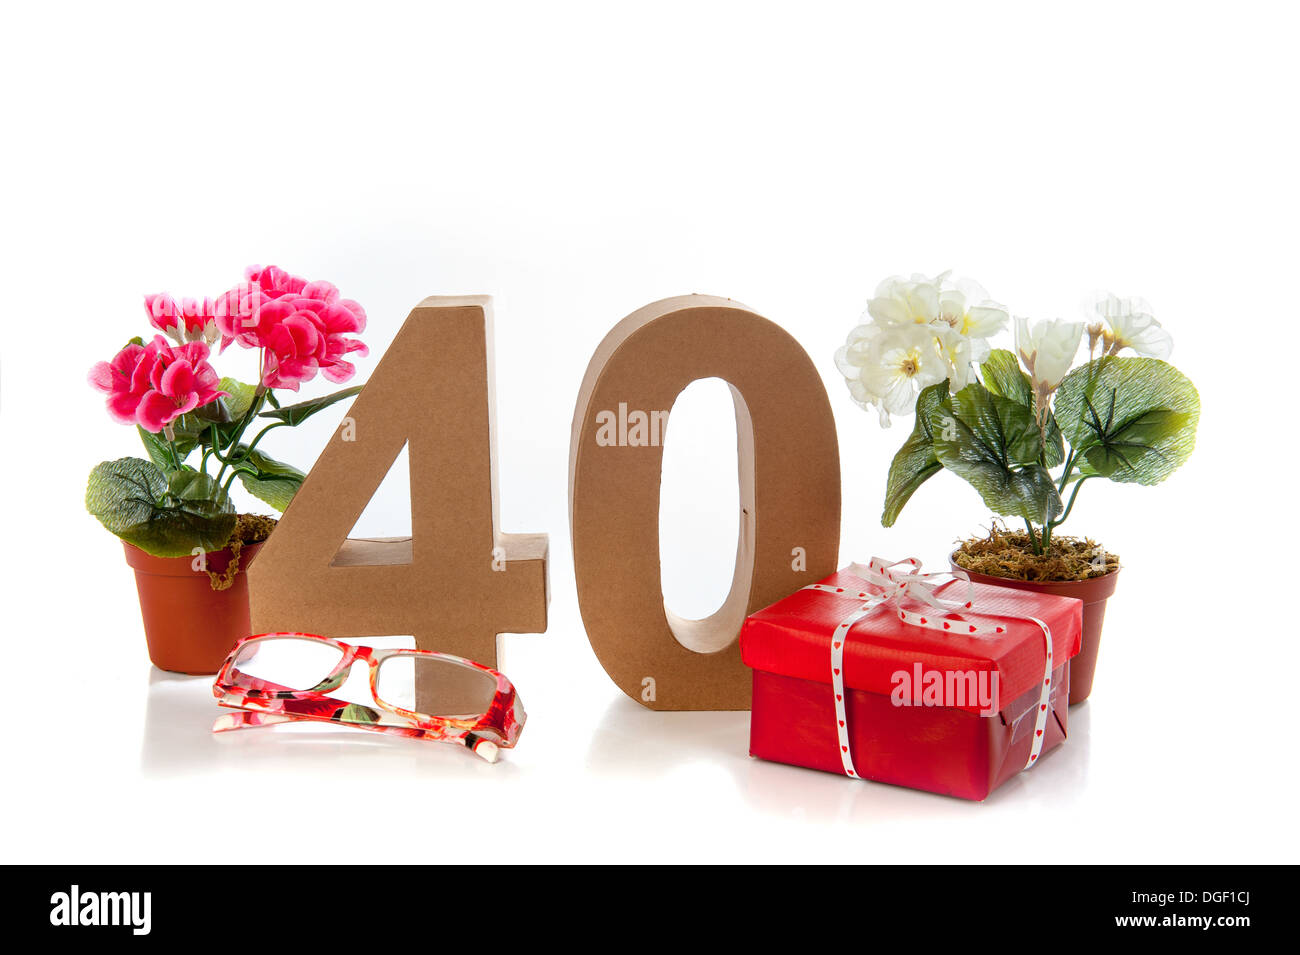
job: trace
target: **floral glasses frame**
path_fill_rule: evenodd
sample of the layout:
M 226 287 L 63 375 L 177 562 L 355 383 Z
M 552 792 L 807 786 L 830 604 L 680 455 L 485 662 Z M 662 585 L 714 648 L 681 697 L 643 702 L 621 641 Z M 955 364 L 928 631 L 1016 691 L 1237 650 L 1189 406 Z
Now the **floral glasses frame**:
M 461 744 L 488 762 L 496 762 L 499 750 L 515 746 L 527 717 L 512 683 L 500 672 L 471 660 L 448 654 L 421 650 L 356 646 L 328 637 L 298 632 L 275 632 L 244 637 L 235 644 L 217 676 L 212 689 L 219 705 L 240 711 L 221 715 L 211 728 L 216 732 L 305 720 L 345 725 L 395 735 Z M 480 672 L 496 680 L 495 693 L 485 713 L 472 716 L 432 716 L 387 703 L 378 694 L 380 664 L 395 657 L 427 659 Z M 237 664 L 242 652 L 253 642 L 282 639 L 310 641 L 340 650 L 340 661 L 313 688 L 295 690 L 239 670 Z M 368 663 L 372 706 L 348 702 L 328 696 L 343 684 L 357 661 Z

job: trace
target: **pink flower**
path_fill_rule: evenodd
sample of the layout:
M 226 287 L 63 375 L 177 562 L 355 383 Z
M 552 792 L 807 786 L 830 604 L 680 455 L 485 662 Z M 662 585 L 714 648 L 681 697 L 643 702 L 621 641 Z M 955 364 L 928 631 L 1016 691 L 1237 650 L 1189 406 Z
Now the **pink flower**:
M 145 346 L 132 342 L 121 349 L 111 362 L 98 362 L 90 371 L 88 379 L 92 386 L 108 394 L 107 408 L 113 419 L 126 424 L 134 424 L 136 411 L 142 397 L 149 387 L 147 373 L 137 377 L 146 350 Z
M 305 279 L 291 275 L 277 266 L 249 266 L 245 271 L 245 278 L 250 285 L 258 289 L 268 298 L 278 298 L 285 295 L 302 293 L 309 283 Z
M 276 308 L 281 302 L 274 302 L 264 308 L 264 312 L 279 311 L 287 312 L 282 318 L 271 323 L 262 336 L 263 356 L 263 383 L 270 388 L 286 388 L 297 391 L 300 382 L 312 379 L 327 356 L 327 340 L 315 318 L 315 314 L 307 309 L 294 309 L 292 305 L 286 305 L 281 309 Z
M 355 366 L 342 357 L 355 351 L 362 356 L 369 355 L 368 347 L 358 339 L 346 337 L 349 333 L 363 332 L 366 326 L 366 314 L 359 304 L 351 300 L 340 300 L 319 312 L 327 341 L 326 361 L 322 363 L 322 372 L 327 379 L 337 383 L 344 382 L 352 378 L 356 371 Z
M 210 299 L 183 298 L 179 304 L 170 295 L 164 294 L 145 295 L 145 306 L 153 326 L 179 344 L 190 341 L 205 340 L 210 344 L 217 338 L 216 313 L 216 303 Z
M 100 362 L 91 369 L 89 379 L 91 385 L 108 394 L 107 406 L 111 416 L 120 422 L 137 425 L 156 434 L 178 417 L 227 394 L 219 389 L 219 379 L 208 360 L 209 346 L 201 341 L 172 346 L 160 335 L 147 345 L 128 344 L 109 362 Z
M 365 344 L 347 335 L 365 330 L 366 312 L 357 302 L 341 298 L 336 287 L 325 281 L 309 282 L 274 266 L 252 267 L 246 271 L 247 281 L 223 294 L 215 304 L 216 324 L 223 338 L 223 349 L 233 341 L 244 347 L 263 349 L 262 382 L 266 387 L 297 390 L 301 382 L 313 379 L 318 372 L 334 382 L 348 381 L 355 373 L 355 366 L 344 357 L 353 351 L 369 354 Z

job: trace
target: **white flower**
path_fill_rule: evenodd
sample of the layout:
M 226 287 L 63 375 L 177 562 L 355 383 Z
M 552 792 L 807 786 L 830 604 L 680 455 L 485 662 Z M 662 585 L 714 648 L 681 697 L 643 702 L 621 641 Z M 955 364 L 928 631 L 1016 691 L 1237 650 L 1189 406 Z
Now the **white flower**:
M 1123 299 L 1109 293 L 1102 293 L 1092 301 L 1091 310 L 1103 320 L 1109 328 L 1103 329 L 1100 322 L 1088 326 L 1090 356 L 1100 338 L 1103 354 L 1115 354 L 1127 346 L 1138 354 L 1163 359 L 1168 358 L 1173 348 L 1172 337 L 1153 316 L 1151 306 L 1144 300 L 1136 297 Z
M 971 363 L 984 362 L 991 350 L 988 339 L 1004 329 L 1009 317 L 1006 309 L 992 300 L 979 283 L 965 279 L 953 279 L 949 271 L 932 278 L 919 274 L 892 277 L 881 283 L 867 307 L 867 313 L 876 323 L 888 327 L 926 326 L 932 329 L 936 347 L 949 363 L 948 377 L 955 392 L 971 380 Z
M 846 338 L 846 343 L 835 352 L 835 362 L 838 369 L 845 378 L 853 400 L 863 407 L 867 407 L 876 400 L 876 396 L 867 391 L 861 380 L 861 371 L 872 359 L 872 344 L 884 331 L 884 326 L 877 324 L 861 324 L 853 329 Z
M 1033 381 L 1035 393 L 1042 399 L 1050 395 L 1059 385 L 1073 363 L 1084 329 L 1084 323 L 1055 320 L 1037 322 L 1031 327 L 1028 318 L 1015 317 L 1015 343 L 1019 358 L 1029 372 Z
M 877 407 L 881 425 L 888 428 L 891 416 L 913 413 L 918 391 L 949 376 L 949 362 L 940 350 L 935 330 L 928 325 L 910 324 L 897 325 L 865 324 L 854 329 L 835 357 L 837 366 L 846 379 L 853 399 L 863 407 Z
M 936 329 L 936 346 L 948 366 L 946 377 L 950 380 L 950 390 L 955 393 L 965 387 L 972 379 L 972 346 L 978 341 L 962 335 L 953 329 Z M 987 344 L 982 357 L 987 357 Z
M 960 390 L 970 380 L 970 364 L 983 362 L 992 350 L 988 340 L 1003 330 L 1009 319 L 1008 310 L 989 298 L 987 293 L 978 283 L 965 279 L 952 281 L 946 272 L 936 280 L 940 285 L 940 309 L 938 322 L 948 326 L 947 332 L 940 335 L 940 345 L 949 357 L 952 369 L 951 378 L 954 391 Z
M 929 324 L 937 319 L 939 314 L 939 288 L 937 283 L 920 274 L 915 274 L 910 278 L 897 276 L 886 279 L 879 285 L 873 298 L 868 302 L 867 311 L 871 318 L 885 325 Z
M 950 279 L 950 273 L 943 273 L 934 280 L 939 287 L 939 320 L 947 324 L 961 335 L 974 339 L 989 339 L 1004 329 L 1009 317 L 1006 308 L 992 300 L 979 283 L 966 279 Z

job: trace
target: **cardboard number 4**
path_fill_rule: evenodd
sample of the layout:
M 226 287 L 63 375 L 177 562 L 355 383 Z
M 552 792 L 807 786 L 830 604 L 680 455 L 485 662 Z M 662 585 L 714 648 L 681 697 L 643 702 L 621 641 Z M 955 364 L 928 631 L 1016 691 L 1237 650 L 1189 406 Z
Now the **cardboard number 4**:
M 453 653 L 496 668 L 498 633 L 538 633 L 547 629 L 547 535 L 499 532 L 492 377 L 491 299 L 486 296 L 425 298 L 411 313 L 248 572 L 253 632 L 304 631 L 337 637 L 413 634 L 418 648 Z M 412 537 L 352 541 L 347 536 L 405 444 L 409 446 Z M 417 698 L 445 709 L 454 701 L 436 697 L 438 687 L 417 687 Z
M 656 710 L 748 709 L 752 677 L 741 661 L 737 638 L 746 615 L 834 572 L 839 555 L 840 481 L 837 437 L 828 397 L 814 365 L 796 341 L 779 326 L 726 299 L 694 295 L 660 301 L 635 312 L 612 329 L 593 355 L 579 393 L 570 445 L 570 522 L 579 603 L 590 642 L 607 673 L 630 697 Z M 659 513 L 663 416 L 688 383 L 713 376 L 730 383 L 736 412 L 740 483 L 740 531 L 732 587 L 720 610 L 704 620 L 685 620 L 665 607 L 660 582 Z

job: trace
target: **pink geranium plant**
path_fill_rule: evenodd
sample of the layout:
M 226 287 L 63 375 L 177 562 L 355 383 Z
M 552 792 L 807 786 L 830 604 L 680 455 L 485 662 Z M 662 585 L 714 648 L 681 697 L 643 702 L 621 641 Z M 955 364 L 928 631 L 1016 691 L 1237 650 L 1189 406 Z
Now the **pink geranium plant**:
M 283 407 L 275 390 L 295 391 L 318 375 L 334 383 L 348 382 L 357 370 L 347 356 L 369 352 L 355 335 L 366 328 L 365 310 L 328 282 L 302 279 L 274 266 L 247 268 L 244 281 L 215 298 L 175 298 L 162 294 L 144 296 L 145 309 L 155 333 L 150 341 L 133 338 L 110 360 L 97 363 L 89 372 L 89 383 L 107 396 L 106 407 L 113 420 L 136 426 L 149 458 L 128 457 L 101 463 L 90 473 L 86 506 L 111 532 L 155 556 L 184 556 L 223 548 L 234 530 L 236 515 L 228 494 L 236 478 L 251 493 L 282 512 L 306 476 L 293 466 L 272 459 L 258 446 L 265 434 L 278 427 L 296 425 L 325 407 L 359 393 L 361 385 Z M 218 376 L 209 359 L 218 341 L 221 352 L 232 344 L 259 352 L 259 380 L 252 384 Z M 255 422 L 261 427 L 245 440 Z

